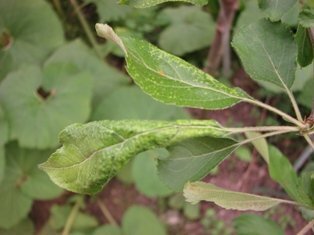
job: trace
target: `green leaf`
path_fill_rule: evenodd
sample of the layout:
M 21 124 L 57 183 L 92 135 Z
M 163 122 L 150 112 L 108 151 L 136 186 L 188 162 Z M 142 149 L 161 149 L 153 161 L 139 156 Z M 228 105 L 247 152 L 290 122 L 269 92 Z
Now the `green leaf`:
M 0 146 L 4 145 L 8 140 L 9 138 L 9 124 L 7 119 L 7 115 L 1 105 L 1 100 L 0 102 Z
M 240 146 L 237 150 L 236 148 L 235 154 L 239 159 L 245 162 L 251 162 L 252 158 L 252 155 L 250 149 L 245 146 Z
M 197 203 L 202 200 L 213 202 L 218 205 L 226 209 L 242 210 L 246 210 L 263 211 L 268 209 L 281 203 L 292 203 L 292 202 L 280 199 L 274 198 L 239 192 L 229 190 L 218 187 L 212 184 L 201 182 L 195 182 L 193 183 L 187 183 L 184 188 L 184 195 L 187 201 L 193 203 Z
M 95 230 L 92 235 L 122 235 L 122 232 L 120 228 L 114 225 L 104 225 L 100 227 Z
M 309 108 L 310 109 L 312 108 L 314 97 L 314 91 L 313 93 L 314 87 L 314 79 L 312 78 L 306 82 L 302 91 L 297 98 L 298 102 L 303 105 Z
M 307 28 L 314 27 L 314 8 L 304 8 L 301 12 L 299 16 L 299 22 L 303 27 Z
M 296 40 L 298 47 L 298 61 L 301 66 L 304 67 L 312 63 L 313 58 L 314 50 L 310 37 L 310 36 L 306 28 L 305 28 L 300 25 L 299 25 L 297 29 L 296 36 Z
M 291 17 L 294 19 L 293 22 L 296 23 L 299 9 L 299 4 L 297 0 L 259 0 L 259 6 L 263 13 L 272 21 L 277 21 L 282 20 L 284 23 L 287 20 L 291 21 Z
M 250 139 L 257 138 L 251 142 L 260 155 L 261 155 L 266 162 L 269 163 L 269 150 L 267 142 L 265 138 L 260 138 L 261 134 L 262 133 L 254 132 L 246 132 L 245 134 L 248 139 Z
M 241 28 L 245 27 L 254 22 L 262 18 L 263 16 L 262 12 L 261 11 L 258 6 L 258 0 L 247 0 L 249 1 L 245 1 L 245 6 L 244 10 L 242 10 L 236 22 L 235 29 L 234 27 L 235 32 L 239 31 Z
M 3 146 L 0 146 L 0 186 L 1 184 L 1 183 L 4 177 L 5 171 L 5 167 L 6 163 L 5 159 L 5 155 Z
M 152 150 L 144 152 L 136 156 L 133 163 L 132 173 L 134 178 L 136 187 L 138 191 L 149 197 L 155 197 L 168 196 L 173 192 L 161 182 L 157 173 L 157 160 L 161 152 L 156 150 Z
M 172 106 L 168 106 L 154 100 L 149 96 L 144 93 L 136 86 L 120 87 L 114 91 L 106 97 L 96 106 L 95 110 L 92 114 L 91 120 L 102 120 L 106 119 L 110 120 L 127 119 L 159 120 L 168 120 L 181 119 L 188 118 L 188 114 L 180 108 Z
M 259 82 L 270 83 L 284 89 L 291 87 L 295 79 L 297 48 L 290 30 L 278 23 L 272 23 L 266 20 L 260 20 L 238 31 L 236 35 L 234 36 L 232 44 L 240 58 L 246 71 L 251 77 L 253 79 Z
M 185 2 L 194 4 L 204 6 L 202 5 L 206 5 L 208 2 L 208 0 L 119 0 L 121 4 L 126 4 L 139 8 L 144 8 L 154 6 L 162 3 L 169 2 Z
M 7 230 L 3 229 L 0 229 L 0 234 L 3 235 L 22 235 L 20 234 L 27 235 L 34 235 L 35 233 L 34 225 L 30 219 L 25 219 L 15 226 L 14 227 Z
M 206 176 L 210 171 L 228 157 L 236 148 L 236 143 L 234 140 L 222 138 L 217 138 L 204 137 L 200 138 L 189 139 L 169 147 L 169 152 L 170 156 L 164 160 L 160 160 L 158 166 L 159 175 L 161 180 L 174 190 L 181 191 L 186 182 L 199 180 Z
M 118 4 L 117 0 L 89 0 L 86 2 L 91 2 L 95 4 L 97 7 L 97 11 L 101 22 L 108 22 L 122 20 L 126 19 L 127 15 L 133 10 L 128 6 Z
M 222 109 L 233 105 L 244 99 L 250 98 L 247 94 L 239 89 L 231 88 L 224 85 L 205 73 L 179 58 L 169 54 L 157 48 L 145 41 L 129 36 L 122 36 L 120 39 L 108 25 L 96 24 L 96 30 L 100 36 L 111 39 L 117 43 L 123 50 L 126 53 L 127 67 L 128 72 L 135 81 L 143 90 L 154 98 L 162 102 L 179 106 L 184 106 L 208 109 Z
M 289 161 L 287 157 L 285 157 L 275 146 L 270 146 L 269 149 L 270 160 L 269 163 L 269 171 L 271 178 L 280 184 L 291 198 L 300 203 L 309 206 L 313 206 L 313 203 L 306 193 L 306 192 L 302 185 L 301 179 L 297 175 L 295 171 Z
M 234 219 L 234 225 L 236 232 L 237 235 L 266 235 L 264 234 L 271 235 L 285 235 L 284 231 L 280 228 L 280 226 L 271 220 L 262 217 L 257 215 L 251 214 L 244 214 L 240 216 L 239 216 Z
M 162 223 L 159 220 L 154 213 L 152 213 L 149 209 L 142 206 L 131 206 L 126 212 L 123 217 L 122 224 L 122 226 L 123 234 L 132 235 L 148 235 L 146 234 L 155 235 L 166 235 L 166 230 Z
M 84 74 L 88 73 L 92 76 L 93 80 L 93 102 L 94 106 L 105 97 L 118 87 L 129 84 L 129 78 L 125 75 L 98 58 L 93 51 L 90 50 L 82 41 L 77 39 L 64 45 L 54 52 L 45 63 L 45 66 L 58 63 L 69 63 L 69 61 L 73 64 L 79 69 L 79 73 Z M 89 87 L 84 88 L 88 89 Z
M 308 81 L 314 79 L 313 68 L 314 64 L 313 63 L 307 66 L 302 68 L 300 67 L 297 68 L 296 74 L 296 78 L 294 83 L 291 89 L 292 89 L 292 91 L 303 91 L 301 92 L 302 94 L 304 89 L 306 89 L 306 86 L 305 86 Z
M 200 206 L 199 204 L 195 204 L 194 206 L 194 204 L 186 203 L 184 206 L 184 210 L 183 210 L 185 217 L 186 217 L 190 220 L 195 220 L 200 218 Z
M 67 221 L 67 219 L 71 212 L 72 207 L 69 205 L 64 205 L 62 206 L 58 205 L 54 205 L 51 209 L 51 216 L 49 222 L 50 226 L 56 230 L 58 230 L 62 229 L 65 225 Z M 72 228 L 74 230 L 78 230 L 95 228 L 98 224 L 98 222 L 95 217 L 92 216 L 81 212 L 79 211 L 73 223 Z
M 225 134 L 224 130 L 215 122 L 210 120 L 206 121 L 184 120 L 174 122 L 162 121 L 125 121 L 102 121 L 85 124 L 75 124 L 68 127 L 60 134 L 60 141 L 63 147 L 56 151 L 45 163 L 41 164 L 41 168 L 48 173 L 51 179 L 58 185 L 71 191 L 88 194 L 93 194 L 101 190 L 104 184 L 109 180 L 134 156 L 144 151 L 158 147 L 165 147 L 192 137 L 207 136 L 221 137 Z
M 167 8 L 162 11 L 159 15 L 160 18 L 168 19 L 170 25 L 163 30 L 160 35 L 158 41 L 161 48 L 169 52 L 179 56 L 207 47 L 210 45 L 213 39 L 215 31 L 215 25 L 212 19 L 209 14 L 203 11 L 200 7 L 188 6 L 182 6 L 175 8 Z
M 38 151 L 19 148 L 15 143 L 11 143 L 6 146 L 5 152 L 6 156 L 5 176 L 0 185 L 0 227 L 8 229 L 17 224 L 24 218 L 26 217 L 30 209 L 31 209 L 32 199 L 50 199 L 60 195 L 62 190 L 54 185 L 45 174 L 39 170 L 37 166 L 39 162 L 41 162 L 46 159 L 45 156 L 48 156 L 48 151 Z M 36 174 L 36 178 L 32 177 Z
M 91 89 L 91 77 L 86 73 L 79 73 L 77 69 L 70 64 L 52 64 L 45 67 L 42 72 L 37 66 L 26 66 L 16 71 L 9 74 L 1 84 L 0 89 L 0 99 L 8 116 L 12 133 L 11 138 L 18 140 L 20 145 L 24 147 L 31 147 L 43 149 L 57 146 L 57 136 L 59 131 L 66 126 L 76 121 L 81 122 L 85 121 L 88 117 L 90 111 Z M 35 132 L 37 134 L 30 134 Z
M 21 1 L 15 0 L 10 1 L 0 0 L 0 62 L 1 66 L 0 73 L 0 80 L 10 71 L 17 68 L 21 63 L 40 63 L 56 48 L 61 45 L 64 41 L 62 26 L 51 6 L 46 1 L 38 0 L 25 0 Z M 1 47 L 1 43 L 2 39 L 6 41 L 3 50 Z

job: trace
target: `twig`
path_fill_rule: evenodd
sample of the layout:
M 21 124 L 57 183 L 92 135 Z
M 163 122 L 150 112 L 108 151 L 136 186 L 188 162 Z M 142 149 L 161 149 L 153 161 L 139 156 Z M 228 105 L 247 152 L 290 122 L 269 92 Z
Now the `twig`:
M 80 198 L 78 199 L 77 199 L 75 204 L 72 209 L 68 217 L 64 228 L 61 234 L 64 235 L 68 235 L 70 232 L 72 226 L 76 218 L 80 208 L 82 204 L 82 199 Z
M 87 21 L 85 18 L 85 17 L 81 11 L 80 7 L 77 2 L 76 0 L 70 0 L 70 2 L 74 9 L 83 28 L 87 37 L 91 44 L 93 48 L 96 53 L 101 59 L 103 58 L 102 53 L 100 49 L 93 33 L 89 26 Z
M 314 225 L 314 220 L 312 220 L 303 228 L 301 228 L 303 229 L 296 234 L 298 235 L 304 235 L 312 229 L 313 229 Z
M 229 42 L 230 36 L 230 32 L 235 15 L 235 13 L 238 8 L 238 0 L 220 0 L 220 9 L 217 21 L 216 31 L 214 39 L 209 51 L 207 59 L 207 63 L 204 69 L 204 71 L 212 74 L 216 73 L 218 68 L 221 63 L 223 57 L 226 53 L 230 53 L 230 47 Z M 224 69 L 228 70 L 228 63 L 230 63 L 230 55 L 226 55 L 224 59 Z
M 109 222 L 110 224 L 118 226 L 118 224 L 115 219 L 114 219 L 112 215 L 104 203 L 98 199 L 97 198 L 97 203 L 99 206 L 102 212 L 105 217 Z
M 308 145 L 301 154 L 298 158 L 294 164 L 294 169 L 297 171 L 299 171 L 314 151 L 312 147 Z

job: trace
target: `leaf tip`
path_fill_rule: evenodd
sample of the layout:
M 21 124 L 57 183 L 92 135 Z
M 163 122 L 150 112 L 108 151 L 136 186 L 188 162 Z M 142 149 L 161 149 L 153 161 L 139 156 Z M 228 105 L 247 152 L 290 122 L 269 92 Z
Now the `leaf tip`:
M 95 28 L 98 36 L 104 38 L 108 40 L 111 40 L 115 43 L 122 49 L 125 54 L 126 55 L 127 55 L 127 51 L 124 45 L 124 44 L 121 39 L 115 32 L 108 24 L 96 23 Z
M 184 195 L 186 201 L 191 203 L 192 204 L 196 204 L 200 202 L 200 198 L 199 198 L 197 193 L 195 193 L 195 189 L 193 185 L 193 183 L 189 182 L 187 182 L 184 187 L 183 191 L 183 195 Z

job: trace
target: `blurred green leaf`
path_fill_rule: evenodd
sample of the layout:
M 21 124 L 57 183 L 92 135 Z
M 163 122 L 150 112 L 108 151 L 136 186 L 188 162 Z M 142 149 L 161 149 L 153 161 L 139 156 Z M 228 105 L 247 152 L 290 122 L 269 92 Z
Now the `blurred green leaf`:
M 220 138 L 200 137 L 202 138 L 197 138 L 189 139 L 169 147 L 169 157 L 163 160 L 160 160 L 158 164 L 158 170 L 160 179 L 172 189 L 176 191 L 181 191 L 186 182 L 199 180 L 206 176 L 210 171 L 230 155 L 236 148 L 236 142 L 230 139 Z
M 282 154 L 277 148 L 273 146 L 269 146 L 269 171 L 271 178 L 280 184 L 291 198 L 300 203 L 304 205 L 310 206 L 311 208 L 314 204 L 309 197 L 306 192 L 302 184 L 301 179 L 297 175 L 287 157 Z
M 207 4 L 208 0 L 119 0 L 121 4 L 126 4 L 139 8 L 144 8 L 154 6 L 158 4 L 164 3 L 167 2 L 186 2 L 198 5 L 203 5 Z
M 233 39 L 232 44 L 240 58 L 246 71 L 251 77 L 253 79 L 259 82 L 269 83 L 283 89 L 291 87 L 295 79 L 297 48 L 292 34 L 286 27 L 278 23 L 272 23 L 266 20 L 260 20 L 243 28 L 237 32 Z
M 56 230 L 61 230 L 65 225 L 67 221 L 67 219 L 71 212 L 72 207 L 69 205 L 61 205 L 63 206 L 58 205 L 54 205 L 51 209 L 51 216 L 49 220 L 49 222 L 50 226 Z M 80 230 L 94 228 L 98 225 L 98 221 L 92 216 L 82 212 L 78 212 L 73 223 L 72 228 L 74 230 Z
M 95 230 L 92 235 L 122 235 L 122 232 L 120 228 L 114 225 L 104 225 L 100 227 Z
M 24 147 L 31 147 L 43 149 L 58 146 L 57 138 L 59 131 L 68 125 L 74 122 L 82 122 L 87 120 L 90 111 L 91 89 L 91 79 L 88 73 L 79 73 L 77 69 L 70 64 L 52 64 L 45 67 L 42 72 L 37 66 L 25 66 L 18 70 L 9 74 L 0 86 L 0 98 L 4 108 L 6 110 L 12 132 L 11 139 L 17 139 L 20 145 Z
M 1 183 L 3 179 L 5 172 L 5 164 L 6 166 L 5 156 L 4 147 L 2 146 L 0 146 L 0 185 L 1 187 Z
M 132 173 L 134 178 L 136 187 L 140 192 L 149 197 L 168 196 L 173 192 L 162 182 L 161 182 L 157 173 L 157 160 L 160 153 L 157 148 L 156 150 L 152 150 L 144 152 L 136 156 L 133 163 Z
M 61 194 L 62 190 L 53 184 L 45 174 L 38 169 L 37 165 L 41 162 L 45 160 L 49 153 L 49 151 L 39 151 L 19 148 L 15 143 L 11 143 L 6 146 L 5 152 L 6 156 L 5 176 L 0 185 L 0 227 L 7 228 L 7 229 L 15 225 L 24 218 L 26 217 L 31 207 L 32 199 L 51 199 Z
M 123 217 L 122 224 L 122 226 L 123 234 L 128 235 L 166 235 L 166 230 L 164 226 L 159 220 L 154 213 L 149 210 L 148 208 L 140 206 L 131 206 L 126 212 Z
M 234 30 L 236 32 L 238 32 L 241 28 L 245 27 L 254 22 L 262 18 L 264 16 L 258 6 L 258 0 L 248 0 L 246 1 L 245 2 L 245 6 L 244 10 L 242 10 L 236 22 L 236 24 Z
M 198 181 L 193 183 L 187 183 L 184 188 L 184 195 L 187 201 L 193 203 L 197 203 L 203 200 L 209 202 L 213 202 L 217 205 L 222 207 L 226 209 L 242 210 L 246 210 L 263 211 L 275 206 L 281 203 L 291 203 L 290 201 L 274 198 L 262 196 L 240 192 L 233 191 L 218 187 L 212 184 Z
M 161 48 L 169 52 L 179 56 L 204 48 L 210 45 L 213 39 L 215 31 L 215 25 L 209 14 L 203 11 L 201 8 L 192 6 L 181 6 L 176 8 L 167 8 L 162 11 L 159 15 L 160 18 L 164 18 L 169 22 L 169 26 L 164 29 L 161 33 L 158 41 Z
M 175 209 L 179 210 L 183 208 L 185 204 L 185 200 L 182 194 L 183 193 L 177 193 L 175 194 L 170 197 L 168 202 L 170 207 L 174 209 Z
M 144 93 L 136 86 L 120 87 L 114 91 L 106 97 L 96 106 L 95 110 L 92 115 L 91 120 L 101 120 L 106 119 L 110 120 L 129 119 L 158 120 L 168 120 L 188 118 L 188 114 L 180 108 L 168 105 L 162 104 L 156 101 L 149 96 Z
M 291 91 L 301 91 L 302 94 L 305 88 L 306 89 L 307 89 L 305 84 L 310 80 L 314 79 L 313 68 L 314 64 L 313 63 L 303 68 L 299 67 L 297 68 L 296 73 L 296 78 L 294 83 L 291 89 L 293 90 Z
M 269 162 L 269 151 L 267 142 L 265 138 L 260 138 L 261 134 L 262 133 L 254 132 L 247 132 L 245 134 L 248 139 L 250 139 L 257 138 L 251 142 L 258 152 L 263 158 L 268 164 Z
M 297 0 L 259 0 L 259 6 L 262 11 L 265 15 L 267 17 L 272 21 L 277 21 L 281 20 L 282 22 L 287 23 L 290 25 L 296 24 L 297 22 L 299 10 L 299 4 Z
M 136 120 L 110 121 L 106 121 L 93 122 L 86 124 L 75 124 L 68 127 L 60 133 L 60 143 L 64 145 L 59 149 L 44 163 L 39 166 L 51 177 L 56 184 L 71 191 L 88 194 L 93 194 L 101 190 L 104 184 L 114 177 L 121 168 L 126 165 L 131 158 L 144 151 L 158 147 L 165 147 L 176 143 L 188 138 L 203 136 L 209 136 L 220 137 L 225 135 L 225 131 L 214 121 L 208 120 L 204 121 L 192 120 L 180 120 L 175 122 L 165 121 L 142 121 Z
M 257 215 L 251 214 L 244 214 L 240 216 L 239 216 L 234 219 L 234 226 L 236 230 L 237 235 L 266 235 L 264 234 L 271 235 L 285 235 L 284 231 L 280 227 L 280 226 L 271 220 L 262 217 Z
M 128 6 L 118 4 L 118 0 L 88 0 L 88 2 L 90 2 L 94 3 L 97 7 L 97 11 L 100 17 L 100 21 L 103 22 L 108 22 L 122 20 L 126 20 L 127 15 L 133 10 Z
M 4 145 L 7 142 L 9 138 L 9 124 L 7 119 L 7 115 L 5 111 L 2 107 L 1 104 L 1 100 L 0 102 L 0 146 Z
M 310 109 L 312 108 L 314 97 L 314 91 L 313 93 L 314 87 L 314 79 L 312 78 L 307 81 L 304 86 L 301 93 L 297 96 L 297 99 L 299 103 L 309 108 Z
M 297 29 L 296 36 L 295 38 L 298 46 L 298 63 L 302 66 L 300 67 L 304 67 L 312 63 L 314 51 L 313 44 L 312 44 L 310 36 L 307 30 L 307 29 L 300 25 L 299 25 Z
M 250 162 L 252 159 L 251 150 L 245 146 L 241 146 L 235 150 L 235 155 L 241 160 L 245 162 Z
M 34 225 L 30 219 L 25 219 L 15 226 L 7 230 L 3 229 L 0 229 L 0 234 L 3 235 L 22 235 L 20 234 L 27 235 L 34 235 L 35 233 Z
M 57 50 L 46 60 L 45 65 L 46 66 L 57 63 L 64 63 L 68 64 L 70 62 L 76 66 L 80 74 L 84 74 L 88 73 L 92 76 L 93 80 L 93 105 L 97 104 L 106 96 L 118 87 L 129 83 L 129 78 L 125 75 L 98 58 L 82 41 L 77 39 L 64 45 Z M 88 87 L 84 88 L 88 90 Z
M 200 205 L 198 204 L 185 203 L 183 212 L 186 218 L 188 218 L 190 220 L 195 220 L 200 218 Z
M 51 6 L 46 1 L 38 0 L 9 0 L 0 0 L 0 62 L 1 66 L 0 73 L 0 81 L 10 71 L 17 68 L 20 64 L 27 63 L 42 63 L 45 58 L 57 47 L 64 43 L 64 40 L 62 26 Z M 8 41 L 2 50 L 1 45 L 2 37 L 6 37 L 5 41 Z
M 303 27 L 308 28 L 313 27 L 314 25 L 314 8 L 312 7 L 306 7 L 308 8 L 304 8 L 301 12 L 299 16 L 299 22 Z

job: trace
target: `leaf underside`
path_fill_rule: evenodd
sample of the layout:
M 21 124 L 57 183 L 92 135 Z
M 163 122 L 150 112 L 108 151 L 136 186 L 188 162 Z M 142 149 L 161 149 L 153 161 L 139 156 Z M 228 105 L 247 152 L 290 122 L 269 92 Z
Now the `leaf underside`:
M 176 122 L 160 121 L 106 121 L 94 122 L 86 124 L 75 124 L 68 127 L 60 134 L 60 141 L 63 146 L 59 149 L 44 163 L 40 167 L 47 172 L 51 179 L 59 186 L 74 192 L 86 194 L 93 194 L 101 190 L 104 184 L 113 177 L 127 163 L 129 159 L 141 152 L 158 147 L 166 147 L 189 138 L 205 136 L 222 137 L 226 134 L 218 124 L 214 121 L 181 120 Z

